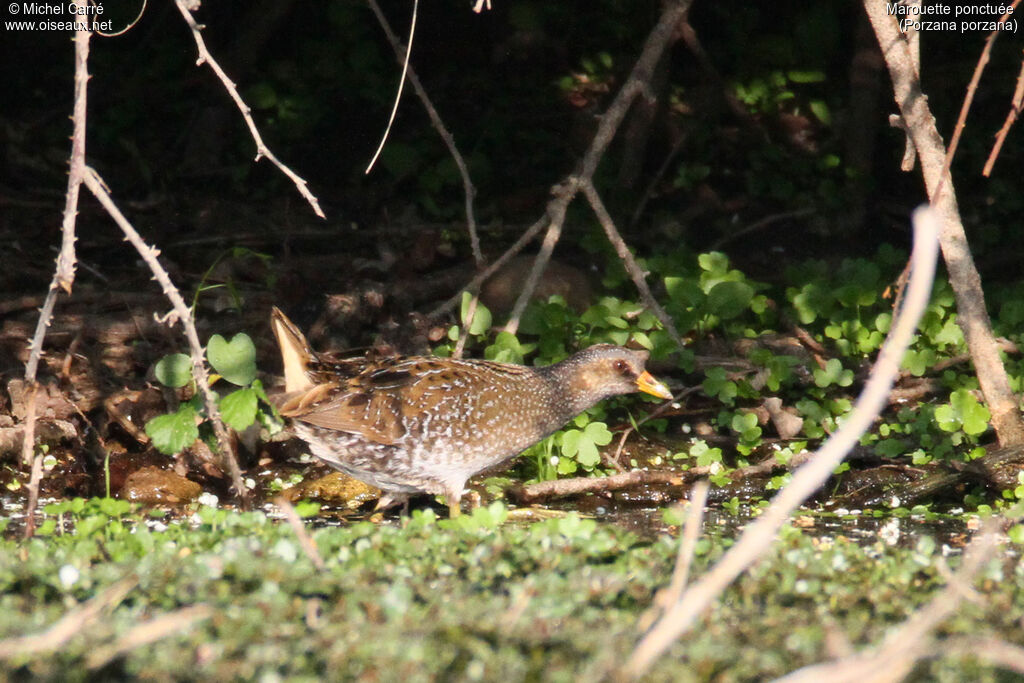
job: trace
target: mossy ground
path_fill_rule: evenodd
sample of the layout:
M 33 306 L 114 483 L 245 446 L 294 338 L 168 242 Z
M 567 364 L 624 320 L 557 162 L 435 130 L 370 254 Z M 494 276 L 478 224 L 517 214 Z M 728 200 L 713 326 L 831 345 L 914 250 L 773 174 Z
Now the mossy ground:
M 15 637 L 42 633 L 69 612 L 128 577 L 128 592 L 82 624 L 73 636 L 54 650 L 0 659 L 0 674 L 12 680 L 339 680 L 602 680 L 624 662 L 640 636 L 637 626 L 671 576 L 678 538 L 668 534 L 645 538 L 611 525 L 572 515 L 524 526 L 510 522 L 501 503 L 450 522 L 420 511 L 394 525 L 365 522 L 310 530 L 326 566 L 320 571 L 303 551 L 293 529 L 262 514 L 200 508 L 193 518 L 167 524 L 89 503 L 74 514 L 78 532 L 0 542 L 0 646 Z M 925 535 L 907 546 L 816 537 L 790 527 L 765 561 L 739 580 L 710 612 L 655 665 L 649 680 L 765 680 L 829 657 L 831 644 L 844 637 L 856 648 L 878 642 L 946 582 L 935 567 L 943 559 L 956 566 L 957 552 Z M 1018 643 L 1024 635 L 1024 573 L 1017 546 L 1009 543 L 975 582 L 982 600 L 965 604 L 937 635 L 993 636 Z M 924 661 L 914 672 L 918 680 L 1001 680 L 999 672 L 969 658 L 953 656 Z M 131 646 L 126 637 L 142 633 L 141 625 L 194 604 L 210 608 L 190 625 L 145 644 Z M 724 537 L 703 537 L 693 571 L 699 575 L 731 542 Z

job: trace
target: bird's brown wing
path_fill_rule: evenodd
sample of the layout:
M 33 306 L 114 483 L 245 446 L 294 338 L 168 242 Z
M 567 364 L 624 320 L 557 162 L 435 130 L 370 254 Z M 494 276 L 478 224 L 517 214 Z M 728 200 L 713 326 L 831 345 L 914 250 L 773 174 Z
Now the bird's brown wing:
M 431 412 L 458 420 L 464 412 L 513 375 L 520 375 L 518 368 L 483 362 L 456 362 L 440 359 L 420 358 L 407 359 L 372 365 L 342 384 L 320 384 L 301 396 L 292 398 L 281 407 L 281 414 L 321 427 L 360 435 L 374 442 L 391 445 L 406 435 L 411 422 L 424 423 L 423 416 Z

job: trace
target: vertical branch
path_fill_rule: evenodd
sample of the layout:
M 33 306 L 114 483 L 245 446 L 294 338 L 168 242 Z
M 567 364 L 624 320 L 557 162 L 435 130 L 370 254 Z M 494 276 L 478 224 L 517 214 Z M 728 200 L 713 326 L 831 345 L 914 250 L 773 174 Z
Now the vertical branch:
M 939 241 L 957 303 L 958 323 L 962 329 L 1000 445 L 1006 446 L 1024 443 L 1024 424 L 1002 363 L 985 304 L 980 276 L 974 264 L 960 216 L 952 180 L 945 163 L 946 155 L 945 148 L 924 94 L 905 38 L 899 28 L 896 18 L 888 14 L 885 0 L 865 0 L 864 6 L 880 45 L 891 77 L 896 103 L 912 137 L 922 166 L 922 172 L 931 203 L 939 214 L 941 225 Z
M 84 182 L 121 229 L 151 270 L 172 304 L 174 314 L 184 327 L 186 337 L 190 347 L 193 378 L 202 397 L 218 443 L 220 455 L 230 474 L 234 488 L 244 507 L 248 506 L 248 495 L 234 451 L 230 437 L 222 421 L 206 368 L 203 349 L 189 308 L 158 259 L 159 251 L 147 244 L 124 216 L 113 201 L 102 180 L 93 168 L 85 167 Z
M 25 378 L 29 399 L 22 445 L 22 459 L 25 464 L 31 463 L 28 506 L 26 512 L 25 536 L 30 538 L 34 532 L 34 512 L 38 502 L 39 486 L 42 474 L 42 455 L 37 453 L 33 455 L 36 414 L 36 400 L 38 392 L 37 371 L 47 327 L 51 320 L 59 289 L 71 293 L 75 272 L 75 237 L 79 195 L 85 166 L 87 99 L 89 74 L 87 66 L 91 31 L 77 30 L 75 36 L 75 65 L 72 144 L 66 200 L 62 224 L 62 245 L 58 256 L 55 273 L 48 290 L 29 348 L 29 357 L 26 365 Z

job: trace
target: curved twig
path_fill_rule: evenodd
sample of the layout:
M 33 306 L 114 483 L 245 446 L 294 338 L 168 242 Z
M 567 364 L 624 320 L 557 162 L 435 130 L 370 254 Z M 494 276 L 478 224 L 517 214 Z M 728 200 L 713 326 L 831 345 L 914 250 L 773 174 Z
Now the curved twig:
M 917 324 L 929 301 L 936 263 L 939 220 L 933 208 L 919 208 L 914 215 L 914 250 L 912 256 L 913 269 L 903 309 L 894 323 L 866 384 L 852 411 L 839 429 L 821 448 L 810 461 L 795 472 L 789 484 L 784 487 L 761 516 L 747 527 L 739 539 L 713 568 L 686 591 L 680 599 L 640 641 L 621 672 L 634 680 L 644 674 L 655 660 L 682 634 L 689 628 L 699 615 L 739 574 L 745 570 L 771 546 L 779 530 L 795 509 L 825 482 L 885 406 L 888 394 L 899 371 L 900 362 L 914 334 Z
M 472 251 L 477 268 L 482 268 L 485 262 L 480 246 L 475 217 L 474 204 L 476 189 L 470 177 L 467 164 L 456 146 L 452 135 L 445 126 L 433 104 L 422 85 L 413 67 L 409 63 L 407 76 L 429 117 L 433 126 L 440 136 L 456 164 L 463 182 L 467 225 Z M 382 12 L 376 0 L 367 0 L 392 46 L 399 61 L 407 62 L 407 52 L 403 51 L 397 37 Z
M 402 62 L 402 71 L 393 105 L 385 131 L 376 150 L 369 163 L 364 173 L 369 174 L 384 147 L 397 113 L 407 75 L 417 20 L 418 12 L 418 0 L 414 0 L 407 47 Z

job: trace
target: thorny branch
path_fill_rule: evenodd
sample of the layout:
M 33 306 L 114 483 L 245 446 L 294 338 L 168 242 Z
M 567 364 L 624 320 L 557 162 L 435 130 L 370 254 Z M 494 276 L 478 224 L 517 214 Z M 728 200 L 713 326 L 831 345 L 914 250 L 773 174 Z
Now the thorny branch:
M 26 365 L 25 382 L 30 392 L 22 443 L 22 459 L 25 464 L 31 463 L 28 506 L 26 513 L 25 537 L 32 536 L 35 528 L 34 513 L 38 500 L 39 486 L 42 475 L 42 453 L 36 453 L 33 457 L 36 414 L 36 399 L 38 390 L 37 373 L 46 332 L 51 320 L 59 288 L 71 294 L 75 271 L 75 237 L 79 195 L 85 167 L 86 126 L 88 83 L 88 63 L 90 31 L 78 30 L 75 36 L 75 67 L 72 144 L 69 175 L 62 225 L 62 243 L 54 276 L 47 293 L 33 337 L 29 345 L 29 358 Z
M 101 178 L 92 168 L 86 167 L 83 181 L 118 225 L 154 274 L 164 293 L 172 303 L 174 315 L 183 324 L 186 338 L 189 344 L 193 378 L 202 397 L 217 440 L 220 455 L 230 474 L 233 486 L 244 507 L 248 507 L 248 493 L 244 484 L 231 439 L 222 421 L 213 391 L 210 386 L 209 378 L 204 359 L 204 352 L 189 308 L 158 259 L 159 251 L 145 242 L 115 204 Z

